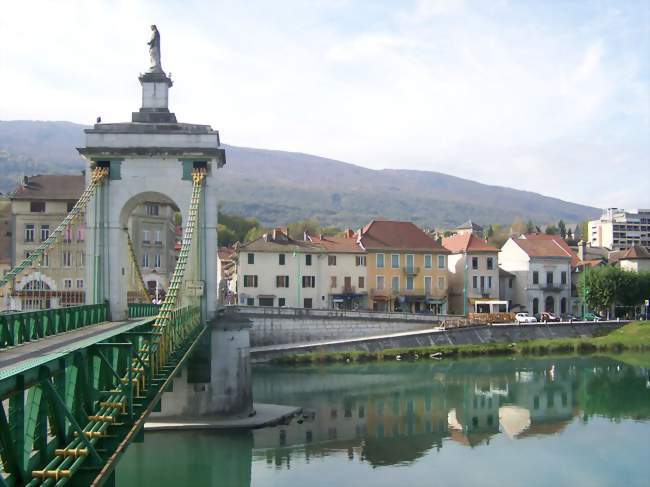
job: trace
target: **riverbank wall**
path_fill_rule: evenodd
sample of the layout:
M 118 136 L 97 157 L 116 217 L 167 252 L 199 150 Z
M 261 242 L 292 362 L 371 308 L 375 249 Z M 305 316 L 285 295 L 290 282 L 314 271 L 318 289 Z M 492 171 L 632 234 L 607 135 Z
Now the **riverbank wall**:
M 351 338 L 309 343 L 260 346 L 251 348 L 251 359 L 255 362 L 263 362 L 284 356 L 312 352 L 380 352 L 387 349 L 467 345 L 476 345 L 492 343 L 515 343 L 539 339 L 586 338 L 608 334 L 622 326 L 629 321 L 605 321 L 602 322 L 542 323 L 527 325 L 491 325 L 469 326 L 443 330 L 439 329 L 419 330 L 380 336 Z
M 227 313 L 235 313 L 251 320 L 252 324 L 250 332 L 251 346 L 255 347 L 285 344 L 306 343 L 382 335 L 432 329 L 444 323 L 446 327 L 467 326 L 467 320 L 462 316 L 436 315 L 423 315 L 407 313 L 385 313 L 379 312 L 291 308 L 278 308 L 243 306 L 227 308 Z

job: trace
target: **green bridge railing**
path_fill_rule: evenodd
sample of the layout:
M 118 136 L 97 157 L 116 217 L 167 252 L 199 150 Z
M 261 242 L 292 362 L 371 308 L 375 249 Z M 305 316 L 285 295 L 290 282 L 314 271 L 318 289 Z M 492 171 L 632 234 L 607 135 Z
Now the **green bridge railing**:
M 128 318 L 139 318 L 151 316 L 156 316 L 160 309 L 160 305 L 148 303 L 128 303 Z
M 15 313 L 0 315 L 0 350 L 9 347 L 65 332 L 107 321 L 108 317 L 108 303 L 87 305 Z

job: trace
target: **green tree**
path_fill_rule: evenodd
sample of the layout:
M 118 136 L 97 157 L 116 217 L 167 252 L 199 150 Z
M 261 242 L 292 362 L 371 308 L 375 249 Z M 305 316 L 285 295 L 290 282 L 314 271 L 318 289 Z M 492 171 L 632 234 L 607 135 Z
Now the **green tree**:
M 304 220 L 300 220 L 289 224 L 287 228 L 290 236 L 295 239 L 302 239 L 305 232 L 306 232 L 312 235 L 319 235 L 321 227 L 317 219 L 313 218 Z
M 529 233 L 527 225 L 521 217 L 516 217 L 511 226 L 511 233 L 516 235 L 520 235 L 525 233 Z
M 551 224 L 549 226 L 548 224 L 545 230 L 545 234 L 550 235 L 557 235 L 558 233 L 558 229 L 555 225 Z
M 246 243 L 257 239 L 263 236 L 263 234 L 267 232 L 264 228 L 258 227 L 254 227 L 249 230 L 246 234 L 243 240 Z
M 573 234 L 570 228 L 568 228 L 566 234 L 566 240 L 569 242 L 574 242 L 574 239 Z
M 231 229 L 222 224 L 218 224 L 218 238 L 219 246 L 230 246 L 234 244 L 238 240 L 235 232 Z
M 325 236 L 335 236 L 341 233 L 341 229 L 335 226 L 326 226 L 328 227 L 323 227 L 320 229 L 320 233 Z
M 608 311 L 616 304 L 627 306 L 637 306 L 650 297 L 650 272 L 638 272 L 626 271 L 614 266 L 603 266 L 583 272 L 579 282 L 579 291 L 581 296 L 585 296 L 588 306 L 592 309 L 603 311 Z
M 533 233 L 538 230 L 538 228 L 533 222 L 531 219 L 529 219 L 526 224 L 526 233 Z
M 561 218 L 558 223 L 558 225 L 559 235 L 563 238 L 561 239 L 566 239 L 567 235 L 566 225 L 564 221 Z

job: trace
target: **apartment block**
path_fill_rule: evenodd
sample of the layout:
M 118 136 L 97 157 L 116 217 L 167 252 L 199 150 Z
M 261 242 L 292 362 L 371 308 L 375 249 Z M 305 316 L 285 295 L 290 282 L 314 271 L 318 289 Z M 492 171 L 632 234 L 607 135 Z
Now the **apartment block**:
M 636 246 L 642 246 L 650 250 L 650 209 L 643 209 L 627 211 L 619 208 L 607 208 L 598 220 L 589 221 L 588 226 L 588 235 L 585 237 L 592 247 L 604 247 L 611 250 L 621 250 L 630 248 Z

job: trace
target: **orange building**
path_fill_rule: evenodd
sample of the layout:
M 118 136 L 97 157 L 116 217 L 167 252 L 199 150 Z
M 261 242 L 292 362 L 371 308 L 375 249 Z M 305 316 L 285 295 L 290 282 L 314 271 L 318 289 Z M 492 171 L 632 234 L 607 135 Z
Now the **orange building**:
M 449 251 L 414 224 L 410 222 L 379 220 L 373 220 L 363 228 L 358 236 L 359 244 L 367 253 L 367 270 L 369 293 L 369 308 L 378 311 L 431 312 L 435 314 L 446 314 L 448 283 L 447 258 Z

